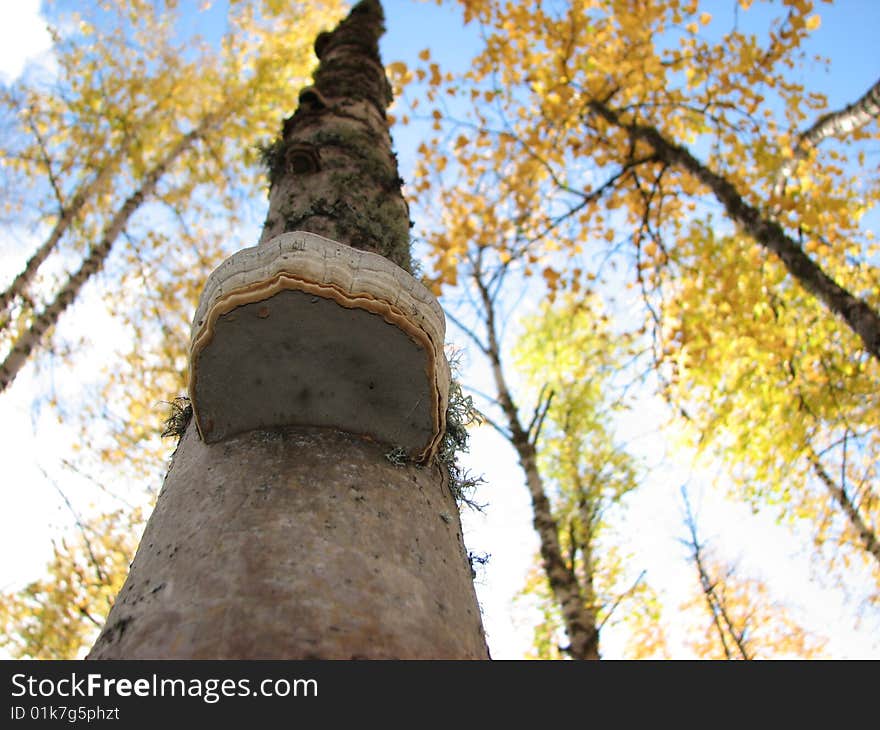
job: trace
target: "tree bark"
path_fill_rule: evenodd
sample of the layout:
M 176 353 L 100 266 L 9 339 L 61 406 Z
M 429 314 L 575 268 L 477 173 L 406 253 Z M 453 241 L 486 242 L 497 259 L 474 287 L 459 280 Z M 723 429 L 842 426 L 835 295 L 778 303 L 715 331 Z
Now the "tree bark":
M 624 121 L 618 113 L 601 102 L 594 101 L 589 104 L 590 109 L 610 123 L 626 130 L 632 137 L 648 144 L 662 161 L 690 173 L 711 191 L 724 208 L 728 216 L 759 244 L 778 256 L 792 276 L 806 289 L 821 300 L 833 312 L 842 318 L 862 341 L 864 347 L 874 357 L 880 360 L 880 315 L 866 302 L 843 288 L 806 254 L 798 243 L 789 236 L 777 222 L 764 216 L 741 196 L 732 183 L 706 166 L 687 149 L 664 138 L 655 127 Z
M 300 429 L 250 432 L 215 444 L 204 444 L 191 423 L 179 446 L 126 581 L 88 659 L 284 659 L 486 659 L 487 652 L 455 502 L 438 467 L 394 466 L 384 457 L 387 447 L 332 430 Z
M 321 34 L 314 47 L 320 61 L 312 86 L 300 91 L 298 110 L 284 122 L 281 137 L 269 151 L 270 205 L 260 244 L 283 232 L 303 230 L 384 256 L 405 270 L 411 271 L 409 208 L 402 194 L 396 159 L 393 153 L 385 110 L 393 96 L 379 56 L 378 40 L 384 30 L 381 6 L 374 0 L 358 3 L 350 16 L 331 34 Z
M 89 658 L 338 659 L 489 659 L 456 504 L 444 464 L 417 465 L 390 460 L 393 446 L 336 430 L 307 426 L 258 429 L 210 443 L 202 442 L 193 422 L 183 436 L 126 581 Z M 299 110 L 285 122 L 281 138 L 266 153 L 271 179 L 270 204 L 261 244 L 286 231 L 303 230 L 385 256 L 406 270 L 410 269 L 409 222 L 385 119 L 390 89 L 377 51 L 384 17 L 378 0 L 362 0 L 333 33 L 319 35 L 315 48 L 320 61 L 313 86 L 301 92 Z

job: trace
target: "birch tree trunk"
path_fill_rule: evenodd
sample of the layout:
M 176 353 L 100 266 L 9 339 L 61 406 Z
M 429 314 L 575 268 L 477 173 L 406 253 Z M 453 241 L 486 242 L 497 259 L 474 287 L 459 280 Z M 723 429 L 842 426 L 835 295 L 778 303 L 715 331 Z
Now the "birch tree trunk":
M 554 516 L 543 478 L 538 467 L 535 437 L 521 420 L 503 369 L 501 359 L 501 346 L 498 336 L 495 303 L 483 279 L 483 273 L 479 265 L 474 270 L 474 282 L 478 290 L 485 318 L 486 342 L 482 349 L 490 361 L 497 399 L 505 418 L 508 431 L 505 435 L 515 450 L 524 473 L 531 500 L 533 526 L 539 538 L 542 566 L 555 602 L 559 608 L 570 645 L 562 649 L 574 660 L 600 660 L 599 630 L 592 584 L 593 577 L 591 569 L 586 575 L 587 589 L 583 589 L 572 564 L 566 561 L 560 541 L 560 525 Z
M 60 240 L 76 219 L 83 208 L 107 178 L 112 169 L 112 159 L 108 159 L 93 177 L 83 182 L 72 196 L 69 203 L 59 201 L 60 208 L 58 218 L 48 237 L 28 260 L 24 268 L 14 279 L 7 289 L 0 293 L 0 316 L 2 316 L 16 297 L 27 298 L 27 288 L 34 279 L 39 268 L 56 248 Z
M 154 194 L 159 183 L 178 159 L 191 150 L 196 143 L 218 120 L 218 115 L 207 115 L 199 126 L 188 133 L 160 160 L 148 171 L 138 188 L 123 202 L 103 231 L 100 240 L 91 246 L 88 253 L 77 270 L 67 278 L 50 303 L 36 315 L 30 325 L 15 341 L 0 366 L 0 393 L 9 387 L 47 331 L 57 324 L 60 317 L 74 301 L 86 283 L 101 270 L 115 243 L 141 205 Z M 26 266 L 25 274 L 35 262 L 33 270 L 41 263 L 40 256 L 50 252 L 41 250 Z M 28 279 L 23 279 L 22 286 L 26 286 Z M 47 243 L 54 244 L 51 237 Z M 20 294 L 23 289 L 12 293 Z
M 251 430 L 209 444 L 201 440 L 193 421 L 187 425 L 126 581 L 89 658 L 294 659 L 413 658 L 486 659 L 488 655 L 457 508 L 443 464 L 391 463 L 389 445 L 339 430 L 300 426 Z M 379 0 L 362 0 L 333 33 L 320 34 L 315 46 L 320 62 L 313 86 L 301 92 L 299 110 L 285 122 L 282 136 L 267 153 L 271 179 L 270 204 L 261 245 L 284 231 L 305 231 L 384 256 L 409 271 L 409 211 L 402 196 L 385 115 L 391 92 L 377 51 L 384 20 Z

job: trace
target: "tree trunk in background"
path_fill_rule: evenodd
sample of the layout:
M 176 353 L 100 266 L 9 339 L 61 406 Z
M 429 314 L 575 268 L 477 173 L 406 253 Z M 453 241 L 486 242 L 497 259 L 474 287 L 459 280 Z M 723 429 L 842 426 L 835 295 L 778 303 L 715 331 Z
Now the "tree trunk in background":
M 99 659 L 184 658 L 210 659 L 489 658 L 456 505 L 443 465 L 395 465 L 386 456 L 391 446 L 335 430 L 297 427 L 251 431 L 209 445 L 201 441 L 192 422 L 183 435 L 127 579 L 89 658 Z M 409 271 L 409 220 L 384 115 L 391 94 L 377 50 L 384 17 L 378 0 L 362 0 L 333 33 L 319 35 L 315 48 L 320 61 L 313 87 L 302 92 L 298 112 L 285 122 L 281 139 L 267 151 L 272 184 L 269 209 L 261 245 L 283 231 L 304 230 L 380 254 Z
M 477 265 L 474 272 L 474 280 L 483 307 L 487 337 L 486 347 L 482 347 L 490 362 L 495 386 L 495 397 L 505 417 L 507 429 L 506 437 L 515 450 L 524 473 L 531 500 L 533 526 L 539 538 L 541 561 L 553 599 L 561 615 L 569 643 L 561 649 L 574 660 L 600 660 L 600 639 L 592 583 L 592 572 L 587 575 L 589 591 L 583 591 L 573 561 L 567 561 L 561 547 L 560 526 L 554 515 L 543 477 L 538 468 L 535 439 L 537 435 L 520 420 L 518 409 L 504 373 L 501 360 L 501 347 L 498 335 L 495 302 L 484 281 L 482 269 Z
M 207 115 L 199 126 L 182 137 L 170 151 L 147 172 L 135 191 L 124 201 L 103 230 L 100 240 L 91 246 L 88 253 L 74 274 L 69 275 L 50 303 L 37 313 L 28 328 L 17 337 L 5 359 L 0 364 L 0 394 L 10 386 L 48 330 L 56 325 L 60 317 L 75 300 L 86 283 L 103 268 L 115 242 L 125 230 L 131 218 L 145 201 L 154 194 L 160 182 L 175 162 L 183 155 L 190 151 L 196 143 L 217 120 L 216 115 Z M 28 263 L 22 277 L 30 277 L 34 272 L 30 270 L 35 261 L 39 265 L 41 256 L 49 253 L 41 249 Z M 13 291 L 19 281 L 18 277 L 10 289 L 14 294 L 20 294 L 25 290 Z M 26 287 L 28 279 L 24 278 L 20 282 L 22 287 Z

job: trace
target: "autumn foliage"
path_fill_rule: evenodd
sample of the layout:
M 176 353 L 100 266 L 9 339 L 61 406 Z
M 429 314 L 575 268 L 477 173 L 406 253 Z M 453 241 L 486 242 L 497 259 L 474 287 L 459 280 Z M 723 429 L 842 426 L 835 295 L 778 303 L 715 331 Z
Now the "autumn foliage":
M 810 536 L 823 579 L 856 587 L 868 604 L 880 605 L 880 268 L 880 247 L 870 225 L 880 200 L 876 161 L 880 84 L 869 77 L 844 106 L 829 104 L 835 61 L 809 55 L 810 37 L 821 28 L 824 3 L 805 0 L 714 2 L 694 0 L 449 0 L 481 40 L 465 71 L 453 74 L 427 47 L 413 66 L 394 61 L 387 70 L 400 97 L 394 116 L 427 129 L 407 191 L 420 222 L 426 279 L 494 372 L 489 419 L 518 449 L 543 546 L 521 600 L 536 608 L 535 656 L 570 657 L 573 632 L 598 653 L 600 631 L 618 625 L 629 631 L 628 657 L 666 657 L 669 612 L 629 556 L 617 509 L 637 495 L 644 473 L 616 430 L 611 377 L 625 369 L 669 406 L 668 432 L 723 472 L 722 490 Z M 275 135 L 312 63 L 311 40 L 342 11 L 337 1 L 233 0 L 227 34 L 218 45 L 175 38 L 176 2 L 105 1 L 93 16 L 69 17 L 55 29 L 58 77 L 29 77 L 2 92 L 3 119 L 16 133 L 0 142 L 6 221 L 42 231 L 41 245 L 0 298 L 0 391 L 45 348 L 67 359 L 79 348 L 59 335 L 64 314 L 101 270 L 113 320 L 133 336 L 92 386 L 92 398 L 77 414 L 87 457 L 126 473 L 160 473 L 169 447 L 158 440 L 156 406 L 182 392 L 190 314 L 205 274 L 243 241 L 250 202 L 264 194 L 257 147 Z M 772 596 L 771 585 L 735 570 L 727 557 L 706 549 L 691 521 L 692 598 L 681 610 L 693 655 L 708 658 L 819 657 L 825 649 Z M 2 598 L 8 649 L 21 656 L 74 656 L 113 590 L 92 580 L 99 569 L 113 575 L 127 549 L 115 516 L 107 524 L 107 545 L 68 540 L 58 545 L 47 577 Z M 514 354 L 500 339 L 504 316 L 527 290 L 546 300 L 535 316 L 513 327 L 522 337 Z M 829 70 L 825 89 L 805 86 L 806 71 Z M 454 303 L 470 300 L 469 318 Z
M 461 1 L 464 20 L 479 25 L 483 43 L 467 72 L 447 73 L 425 53 L 420 68 L 397 68 L 400 86 L 426 87 L 425 98 L 413 91 L 403 116 L 431 121 L 435 134 L 423 144 L 413 193 L 420 201 L 442 201 L 441 214 L 426 235 L 436 288 L 456 286 L 474 249 L 492 249 L 502 264 L 543 283 L 550 294 L 596 292 L 612 306 L 623 286 L 638 294 L 642 309 L 615 312 L 619 323 L 648 347 L 659 390 L 693 446 L 728 465 L 733 494 L 789 523 L 810 524 L 819 553 L 842 575 L 859 582 L 873 602 L 880 596 L 880 496 L 877 489 L 880 277 L 877 240 L 864 217 L 880 200 L 880 186 L 869 156 L 877 141 L 878 81 L 868 78 L 860 94 L 843 108 L 830 109 L 825 89 L 804 87 L 803 68 L 833 68 L 833 60 L 810 57 L 804 48 L 821 23 L 821 8 L 809 0 L 788 0 L 771 6 L 742 0 L 732 10 L 693 0 L 531 2 Z

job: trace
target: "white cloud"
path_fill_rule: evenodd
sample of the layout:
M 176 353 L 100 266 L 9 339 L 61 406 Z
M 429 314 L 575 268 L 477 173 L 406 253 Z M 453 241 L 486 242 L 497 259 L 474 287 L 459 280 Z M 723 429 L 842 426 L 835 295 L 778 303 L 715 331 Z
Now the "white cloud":
M 22 72 L 27 60 L 37 58 L 46 52 L 51 46 L 51 39 L 46 27 L 45 21 L 40 14 L 40 0 L 6 0 L 0 3 L 0 80 L 8 83 L 14 81 Z

